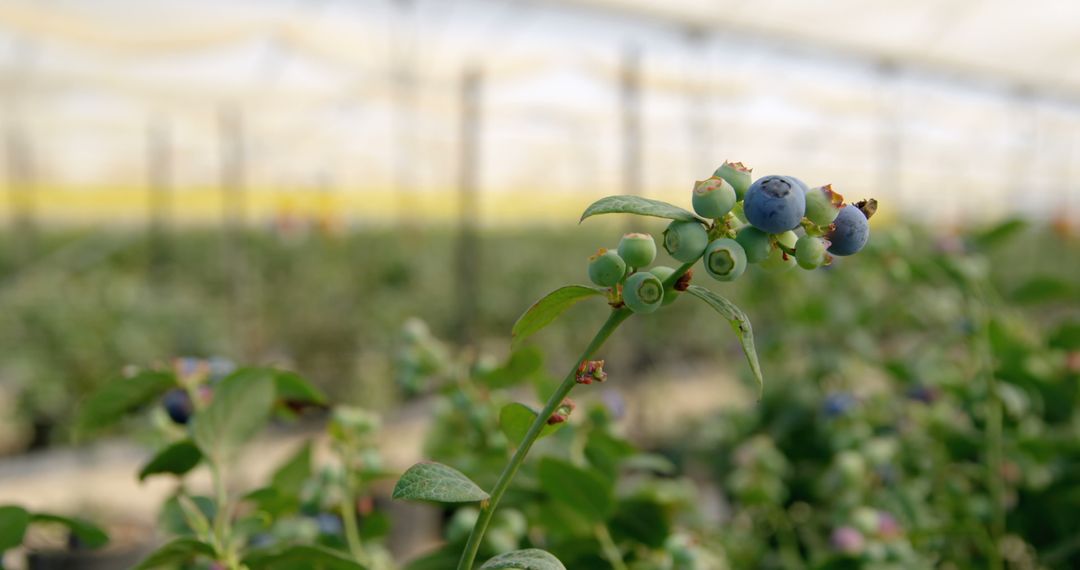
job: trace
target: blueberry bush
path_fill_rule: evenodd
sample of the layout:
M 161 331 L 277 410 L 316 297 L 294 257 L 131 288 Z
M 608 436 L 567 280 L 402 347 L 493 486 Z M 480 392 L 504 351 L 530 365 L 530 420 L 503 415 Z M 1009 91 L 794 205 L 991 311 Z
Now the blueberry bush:
M 513 345 L 517 347 L 576 303 L 597 296 L 612 307 L 606 320 L 539 411 L 517 402 L 506 404 L 498 414 L 504 430 L 514 425 L 507 435 L 514 452 L 488 491 L 459 470 L 439 462 L 422 462 L 405 471 L 395 487 L 393 498 L 447 504 L 476 504 L 472 524 L 457 564 L 458 570 L 472 570 L 485 543 L 491 555 L 480 569 L 518 568 L 559 569 L 566 567 L 544 540 L 525 549 L 494 548 L 487 536 L 501 502 L 535 442 L 566 422 L 575 407 L 568 395 L 578 385 L 590 385 L 604 381 L 603 362 L 592 358 L 617 328 L 634 314 L 651 315 L 683 292 L 702 301 L 732 325 L 759 386 L 764 386 L 750 322 L 744 312 L 725 298 L 704 287 L 691 284 L 692 270 L 700 259 L 708 275 L 723 283 L 742 277 L 748 264 L 746 251 L 736 238 L 743 219 L 762 233 L 763 256 L 757 256 L 762 267 L 777 272 L 794 266 L 799 258 L 806 269 L 831 263 L 832 257 L 824 252 L 835 238 L 839 255 L 852 255 L 865 246 L 869 236 L 868 220 L 877 207 L 870 199 L 855 206 L 844 206 L 842 197 L 828 189 L 820 190 L 831 199 L 815 201 L 815 222 L 806 217 L 807 194 L 812 190 L 793 176 L 766 176 L 750 183 L 750 170 L 740 163 L 724 163 L 709 179 L 696 183 L 691 196 L 695 213 L 665 202 L 633 196 L 610 196 L 588 206 L 580 220 L 603 214 L 625 213 L 671 220 L 663 237 L 663 247 L 682 266 L 648 271 L 657 256 L 657 245 L 651 234 L 636 232 L 624 234 L 613 255 L 603 248 L 589 260 L 587 273 L 595 286 L 567 285 L 548 294 L 527 310 L 513 327 Z M 536 471 L 542 492 L 569 514 L 553 513 L 548 516 L 565 528 L 575 519 L 590 527 L 601 559 L 616 570 L 649 563 L 635 551 L 625 552 L 609 531 L 616 514 L 611 456 L 591 460 L 586 457 L 542 458 Z M 863 218 L 861 223 L 852 220 L 847 210 Z M 463 411 L 483 421 L 478 411 Z M 805 240 L 801 257 L 797 242 Z M 515 540 L 497 542 L 512 547 Z M 627 515 L 627 519 L 639 518 L 638 512 Z

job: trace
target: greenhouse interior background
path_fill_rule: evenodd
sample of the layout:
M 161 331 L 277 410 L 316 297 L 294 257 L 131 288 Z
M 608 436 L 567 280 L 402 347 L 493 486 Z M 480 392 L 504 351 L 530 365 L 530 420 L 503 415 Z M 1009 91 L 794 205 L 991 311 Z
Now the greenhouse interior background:
M 636 450 L 614 492 L 620 502 L 658 504 L 660 539 L 627 530 L 617 508 L 606 532 L 579 537 L 538 524 L 552 498 L 534 489 L 541 507 L 507 496 L 524 529 L 481 552 L 545 546 L 573 570 L 929 568 L 1059 569 L 1080 567 L 1080 407 L 1080 5 L 1064 1 L 726 0 L 270 0 L 264 1 L 4 0 L 0 10 L 0 568 L 129 568 L 193 524 L 176 497 L 210 495 L 212 470 L 147 477 L 138 474 L 157 449 L 187 437 L 159 405 L 134 402 L 100 429 L 87 429 L 87 405 L 103 390 L 140 370 L 170 371 L 182 383 L 246 365 L 292 370 L 326 395 L 326 403 L 270 424 L 227 472 L 230 494 L 263 488 L 310 438 L 314 450 L 296 510 L 275 513 L 243 548 L 314 542 L 371 570 L 454 568 L 463 509 L 392 501 L 395 477 L 422 458 L 446 462 L 489 488 L 508 456 L 498 406 L 515 399 L 539 406 L 601 321 L 603 302 L 576 309 L 512 353 L 509 334 L 520 314 L 547 292 L 567 283 L 588 283 L 588 257 L 630 231 L 650 231 L 662 247 L 665 219 L 609 216 L 578 222 L 587 205 L 623 193 L 689 207 L 692 188 L 726 161 L 742 161 L 754 175 L 791 174 L 815 187 L 828 184 L 848 200 L 877 199 L 868 248 L 819 270 L 770 273 L 752 268 L 736 283 L 718 283 L 701 268 L 692 279 L 732 299 L 751 320 L 765 380 L 761 397 L 730 325 L 688 298 L 652 318 L 633 320 L 601 352 L 611 379 L 574 395 L 580 409 L 571 425 L 533 451 L 588 464 L 587 434 L 609 429 Z M 368 451 L 393 478 L 360 483 L 351 514 L 337 514 L 338 496 L 322 489 L 333 464 L 337 406 L 378 418 Z M 94 544 L 76 525 L 34 524 L 8 542 L 3 505 L 91 521 L 109 534 L 108 544 Z M 189 556 L 145 568 L 307 568 Z M 529 379 L 525 384 L 486 384 L 492 370 Z M 236 502 L 237 518 L 266 506 Z M 362 557 L 348 523 L 359 516 Z

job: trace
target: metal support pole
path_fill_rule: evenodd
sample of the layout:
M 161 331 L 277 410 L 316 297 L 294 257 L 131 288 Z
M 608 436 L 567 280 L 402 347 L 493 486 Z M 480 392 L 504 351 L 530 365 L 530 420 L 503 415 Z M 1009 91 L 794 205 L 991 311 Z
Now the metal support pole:
M 242 113 L 239 107 L 226 105 L 219 110 L 219 139 L 221 174 L 221 196 L 223 221 L 222 244 L 223 268 L 227 275 L 229 283 L 229 317 L 236 355 L 248 362 L 253 356 L 249 349 L 246 305 L 248 297 L 245 287 L 247 281 L 247 262 L 244 244 L 244 229 L 247 213 L 246 194 L 246 162 Z
M 10 215 L 12 235 L 16 244 L 18 262 L 22 263 L 30 259 L 36 246 L 37 229 L 35 219 L 36 206 L 34 193 L 36 176 L 33 151 L 25 129 L 11 117 L 5 126 L 5 157 L 10 205 Z
M 457 257 L 457 282 L 458 312 L 456 325 L 460 345 L 471 345 L 475 340 L 475 318 L 478 307 L 479 291 L 480 256 L 478 235 L 479 203 L 478 187 L 479 178 L 482 73 L 476 68 L 467 68 L 462 75 L 460 99 L 459 188 L 459 233 Z
M 168 124 L 160 118 L 152 118 L 148 124 L 146 143 L 147 176 L 148 242 L 150 271 L 154 274 L 160 273 L 170 252 L 168 237 L 171 225 L 170 220 L 172 212 L 172 154 L 171 135 Z
M 641 94 L 641 59 L 639 49 L 632 44 L 624 48 L 620 78 L 621 94 L 622 154 L 623 194 L 640 195 L 642 191 Z

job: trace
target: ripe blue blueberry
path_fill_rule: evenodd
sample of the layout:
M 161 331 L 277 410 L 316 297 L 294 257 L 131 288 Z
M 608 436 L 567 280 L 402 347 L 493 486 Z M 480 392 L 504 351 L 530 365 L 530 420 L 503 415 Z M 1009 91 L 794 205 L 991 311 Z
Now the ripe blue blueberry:
M 805 269 L 815 269 L 825 263 L 826 257 L 826 248 L 822 239 L 811 236 L 804 236 L 799 238 L 796 244 L 795 249 L 796 260 L 799 266 Z
M 162 399 L 162 404 L 168 415 L 175 423 L 182 425 L 187 424 L 194 410 L 190 396 L 186 390 L 179 388 L 174 388 L 165 393 Z
M 768 234 L 752 226 L 748 225 L 738 230 L 735 240 L 743 247 L 748 263 L 759 263 L 768 257 L 772 245 Z
M 657 276 L 649 272 L 639 272 L 630 276 L 623 285 L 623 302 L 635 313 L 647 314 L 656 311 L 662 304 L 664 295 L 663 284 Z
M 839 256 L 846 256 L 854 254 L 861 250 L 867 243 L 869 236 L 869 224 L 866 216 L 855 205 L 847 205 L 841 210 L 833 223 L 834 227 L 826 236 L 831 243 L 828 252 Z
M 743 199 L 751 182 L 751 175 L 752 169 L 748 168 L 740 162 L 731 162 L 725 161 L 714 173 L 714 177 L 720 177 L 729 183 L 733 188 L 739 201 Z
M 805 212 L 805 193 L 799 182 L 791 177 L 771 175 L 759 179 L 752 184 L 747 191 L 744 202 L 744 212 L 750 224 L 768 233 L 778 233 L 797 228 Z
M 843 204 L 843 196 L 833 191 L 830 184 L 808 190 L 806 194 L 806 204 L 805 217 L 818 226 L 827 226 L 835 220 Z
M 590 280 L 597 285 L 605 287 L 612 287 L 621 281 L 626 271 L 626 264 L 616 251 L 608 250 L 601 248 L 597 254 L 591 257 L 588 268 L 588 272 Z
M 742 275 L 746 268 L 747 260 L 746 255 L 741 245 L 735 240 L 728 238 L 720 238 L 710 243 L 705 252 L 704 263 L 707 272 L 714 278 L 721 281 L 731 281 Z
M 697 182 L 692 193 L 692 202 L 695 212 L 705 218 L 715 219 L 723 217 L 730 211 L 737 201 L 736 192 L 730 183 L 718 176 L 714 176 L 706 180 Z
M 825 416 L 829 418 L 835 418 L 847 414 L 857 403 L 853 395 L 846 392 L 830 393 L 824 400 L 822 404 L 822 410 Z
M 686 263 L 694 261 L 700 257 L 708 243 L 708 234 L 703 225 L 695 221 L 673 221 L 664 232 L 664 248 L 674 259 Z
M 665 266 L 655 266 L 649 269 L 649 272 L 659 278 L 664 283 L 675 271 L 673 268 Z M 679 291 L 675 290 L 674 287 L 675 283 L 672 283 L 671 286 L 664 289 L 664 297 L 662 302 L 662 306 L 666 306 L 673 302 L 677 298 Z
M 627 266 L 637 268 L 646 267 L 655 259 L 656 253 L 656 245 L 651 235 L 643 233 L 628 233 L 623 236 L 618 246 L 618 255 L 623 259 Z

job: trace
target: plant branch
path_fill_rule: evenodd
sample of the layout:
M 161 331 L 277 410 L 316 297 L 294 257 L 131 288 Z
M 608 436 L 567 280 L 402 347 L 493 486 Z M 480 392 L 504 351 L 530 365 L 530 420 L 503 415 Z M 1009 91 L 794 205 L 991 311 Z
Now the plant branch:
M 603 553 L 604 558 L 609 562 L 614 570 L 628 570 L 628 569 L 620 551 L 614 541 L 610 533 L 604 524 L 598 524 L 595 528 L 595 534 Z
M 500 500 L 520 467 L 547 420 L 570 392 L 576 384 L 575 378 L 579 364 L 593 355 L 621 323 L 633 313 L 627 308 L 623 307 L 612 311 L 606 321 L 580 356 L 573 364 L 569 373 L 548 400 L 544 407 L 530 426 L 523 440 L 504 469 L 491 492 L 490 498 L 482 507 L 476 523 L 469 537 L 464 551 L 458 565 L 458 570 L 471 570 L 476 558 L 483 537 Z

